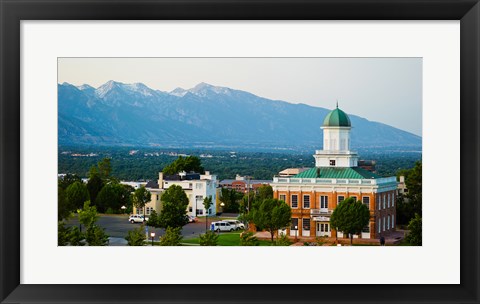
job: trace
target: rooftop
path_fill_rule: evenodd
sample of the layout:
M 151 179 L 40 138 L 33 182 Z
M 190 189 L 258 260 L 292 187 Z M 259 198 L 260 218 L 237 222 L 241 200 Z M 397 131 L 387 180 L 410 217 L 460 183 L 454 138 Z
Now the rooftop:
M 382 177 L 372 172 L 359 167 L 316 167 L 300 173 L 291 178 L 321 178 L 344 179 L 376 179 Z

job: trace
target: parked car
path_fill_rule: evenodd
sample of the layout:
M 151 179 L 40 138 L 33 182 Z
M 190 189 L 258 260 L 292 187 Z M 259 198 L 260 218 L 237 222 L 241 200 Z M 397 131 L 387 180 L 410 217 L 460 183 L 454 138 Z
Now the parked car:
M 143 215 L 135 214 L 130 216 L 128 220 L 128 221 L 133 224 L 136 223 L 142 223 L 146 221 L 148 221 L 149 218 L 147 217 L 143 218 L 145 217 Z
M 217 231 L 215 232 L 226 231 L 234 231 L 235 229 L 235 227 L 230 224 L 231 223 L 221 221 L 219 222 L 212 222 L 210 228 L 211 231 Z
M 241 230 L 245 229 L 245 225 L 241 222 L 238 220 L 232 219 L 229 219 L 221 221 L 223 222 L 227 222 L 235 228 L 235 230 Z
M 198 220 L 198 218 L 194 216 L 189 215 L 188 218 L 188 222 L 190 223 L 197 222 Z

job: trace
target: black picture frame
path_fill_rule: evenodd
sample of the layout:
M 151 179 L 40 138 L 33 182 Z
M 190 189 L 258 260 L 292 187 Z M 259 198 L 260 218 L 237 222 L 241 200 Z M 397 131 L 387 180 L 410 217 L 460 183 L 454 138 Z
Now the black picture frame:
M 197 303 L 278 303 L 282 302 L 301 303 L 345 303 L 349 302 L 368 303 L 376 302 L 409 303 L 479 303 L 479 276 L 480 272 L 479 227 L 479 131 L 480 27 L 480 6 L 477 0 L 250 0 L 121 0 L 117 1 L 39 0 L 0 0 L 1 28 L 0 65 L 1 69 L 0 88 L 1 97 L 0 108 L 1 125 L 0 140 L 0 302 L 7 303 Z M 460 161 L 461 179 L 461 265 L 461 284 L 455 285 L 262 285 L 50 285 L 20 285 L 20 152 L 20 20 L 173 20 L 400 20 L 460 20 L 461 34 L 461 157 Z

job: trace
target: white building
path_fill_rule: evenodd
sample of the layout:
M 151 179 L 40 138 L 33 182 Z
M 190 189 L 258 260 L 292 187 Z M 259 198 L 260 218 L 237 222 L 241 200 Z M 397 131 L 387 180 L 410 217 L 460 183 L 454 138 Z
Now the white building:
M 159 178 L 157 182 L 151 181 L 144 186 L 151 194 L 151 201 L 146 204 L 145 214 L 148 215 L 154 210 L 159 214 L 162 208 L 161 199 L 162 193 L 172 185 L 177 185 L 182 187 L 190 201 L 187 207 L 187 214 L 193 216 L 198 216 L 215 215 L 217 211 L 216 208 L 216 199 L 217 180 L 216 175 L 211 175 L 209 171 L 206 171 L 205 174 L 191 173 L 182 172 L 177 175 L 171 176 L 164 176 L 162 172 L 159 173 Z M 212 205 L 209 210 L 205 210 L 203 203 L 204 199 L 210 195 L 212 198 Z M 133 212 L 137 214 L 143 214 L 143 208 L 134 208 Z

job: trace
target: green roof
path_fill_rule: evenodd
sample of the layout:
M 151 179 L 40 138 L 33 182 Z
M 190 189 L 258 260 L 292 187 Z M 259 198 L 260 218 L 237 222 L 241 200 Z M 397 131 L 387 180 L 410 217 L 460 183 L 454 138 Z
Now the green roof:
M 315 167 L 300 173 L 290 178 L 322 178 L 345 179 L 370 179 L 381 178 L 381 176 L 369 171 L 364 169 L 360 167 Z
M 337 108 L 330 112 L 325 118 L 323 124 L 324 127 L 351 127 L 351 123 L 349 118 L 347 114 L 341 110 L 340 110 L 337 105 Z

